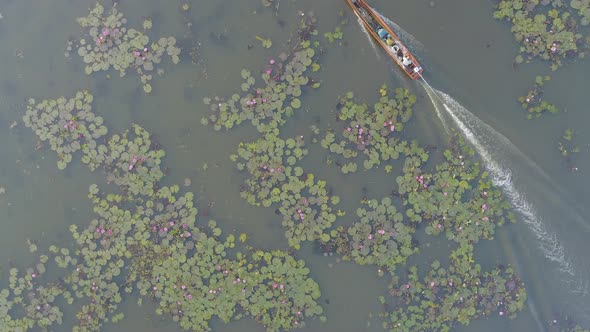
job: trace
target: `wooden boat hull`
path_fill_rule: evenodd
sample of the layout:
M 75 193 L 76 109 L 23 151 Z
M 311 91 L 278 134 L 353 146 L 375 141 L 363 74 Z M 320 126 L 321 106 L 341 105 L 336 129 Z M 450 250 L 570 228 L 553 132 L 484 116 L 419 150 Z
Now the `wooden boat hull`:
M 411 53 L 403 44 L 400 39 L 375 11 L 367 4 L 365 0 L 346 0 L 348 4 L 374 39 L 379 43 L 386 52 L 400 67 L 410 78 L 415 80 L 421 77 L 423 69 L 415 58 Z

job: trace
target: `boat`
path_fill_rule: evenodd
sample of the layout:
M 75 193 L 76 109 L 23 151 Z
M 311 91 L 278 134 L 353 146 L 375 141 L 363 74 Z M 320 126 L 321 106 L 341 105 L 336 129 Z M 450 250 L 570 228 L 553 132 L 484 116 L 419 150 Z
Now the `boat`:
M 367 4 L 365 0 L 346 0 L 349 5 L 365 27 L 386 52 L 402 69 L 410 78 L 415 80 L 421 77 L 423 69 L 415 58 L 411 53 L 403 44 L 400 39 L 376 12 Z

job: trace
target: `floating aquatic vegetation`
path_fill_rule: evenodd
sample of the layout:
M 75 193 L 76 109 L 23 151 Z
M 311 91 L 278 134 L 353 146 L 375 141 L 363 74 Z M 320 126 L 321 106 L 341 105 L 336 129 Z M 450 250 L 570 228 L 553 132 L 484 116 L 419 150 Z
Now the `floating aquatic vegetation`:
M 314 63 L 315 50 L 310 45 L 308 33 L 302 33 L 313 28 L 313 19 L 302 21 L 300 28 L 300 38 L 288 54 L 283 53 L 278 60 L 270 59 L 266 68 L 261 75 L 264 87 L 254 88 L 256 81 L 249 70 L 243 68 L 241 75 L 244 80 L 241 86 L 242 91 L 246 92 L 246 95 L 233 94 L 231 98 L 225 99 L 217 97 L 204 99 L 204 104 L 209 104 L 212 111 L 211 116 L 202 119 L 202 123 L 212 125 L 215 130 L 229 129 L 248 120 L 262 133 L 271 131 L 285 123 L 287 117 L 292 116 L 297 109 L 301 108 L 301 102 L 300 97 L 305 86 L 318 87 L 320 83 L 313 83 L 311 79 L 305 75 L 308 70 Z
M 542 100 L 543 90 L 542 88 L 545 82 L 550 80 L 550 76 L 536 76 L 535 83 L 532 89 L 530 89 L 526 96 L 521 96 L 518 100 L 521 104 L 522 108 L 528 111 L 527 118 L 532 120 L 533 116 L 538 118 L 544 113 L 548 112 L 553 113 L 557 113 L 558 109 L 553 105 L 547 102 Z
M 297 260 L 281 251 L 273 251 L 269 252 L 257 251 L 251 255 L 251 263 L 255 265 L 250 271 L 258 287 L 254 287 L 247 300 L 247 304 L 243 305 L 250 315 L 265 326 L 268 331 L 275 331 L 286 330 L 305 326 L 304 317 L 314 317 L 323 313 L 322 307 L 315 302 L 321 296 L 318 284 L 307 276 L 310 272 L 303 260 Z M 321 321 L 326 317 L 320 316 Z
M 341 158 L 335 162 L 343 173 L 354 172 L 359 168 L 355 160 L 360 153 L 363 160 L 363 167 L 367 170 L 379 165 L 382 161 L 395 160 L 402 155 L 407 155 L 411 153 L 417 153 L 425 162 L 428 157 L 425 151 L 409 150 L 407 142 L 401 139 L 401 134 L 404 124 L 411 118 L 412 107 L 416 100 L 415 96 L 410 94 L 408 90 L 399 88 L 395 90 L 395 98 L 389 98 L 386 88 L 383 86 L 381 99 L 374 106 L 373 110 L 369 110 L 366 104 L 356 104 L 353 100 L 353 95 L 352 91 L 342 97 L 339 103 L 339 119 L 347 122 L 337 140 L 337 133 L 329 131 L 321 141 L 322 146 Z
M 361 265 L 373 264 L 386 269 L 393 274 L 396 266 L 405 263 L 408 257 L 418 251 L 412 237 L 415 232 L 415 226 L 404 224 L 404 216 L 396 208 L 389 197 L 384 197 L 380 203 L 377 199 L 366 200 L 361 208 L 357 208 L 357 215 L 360 220 L 356 222 L 350 227 L 346 229 L 342 227 L 332 231 L 330 242 L 322 244 L 324 251 L 329 253 L 335 251 L 343 255 L 343 260 L 352 260 Z
M 133 131 L 126 130 L 121 134 L 114 134 L 109 140 L 106 146 L 101 145 L 87 157 L 83 157 L 82 161 L 91 165 L 98 163 L 104 163 L 107 174 L 107 180 L 120 186 L 125 190 L 133 197 L 140 195 L 151 196 L 154 194 L 156 183 L 160 181 L 164 175 L 160 167 L 161 161 L 165 154 L 163 150 L 154 150 L 150 138 L 150 134 L 143 128 L 137 125 L 133 125 Z
M 196 223 L 197 210 L 194 206 L 192 193 L 181 194 L 179 185 L 163 186 L 159 183 L 163 176 L 160 165 L 164 152 L 153 148 L 149 132 L 135 124 L 132 129 L 112 136 L 105 145 L 87 147 L 83 160 L 91 170 L 104 169 L 108 181 L 118 185 L 121 193 L 102 193 L 95 183 L 88 188 L 96 218 L 80 231 L 75 224 L 69 228 L 76 242 L 74 249 L 49 247 L 51 261 L 65 273 L 58 282 L 53 283 L 44 276 L 50 257 L 42 254 L 39 263 L 24 274 L 12 269 L 9 288 L 0 291 L 0 323 L 21 332 L 34 327 L 46 328 L 61 324 L 62 310 L 55 304 L 58 298 L 77 307 L 75 331 L 99 331 L 106 322 L 116 323 L 125 316 L 117 311 L 125 293 L 138 291 L 142 297 L 160 302 L 156 313 L 168 315 L 187 330 L 207 330 L 209 321 L 215 315 L 223 320 L 238 319 L 248 314 L 264 324 L 269 331 L 285 330 L 305 326 L 305 318 L 321 315 L 322 309 L 316 301 L 320 296 L 318 284 L 308 277 L 309 271 L 302 262 L 281 251 L 251 253 L 250 257 L 239 253 L 234 260 L 225 257 L 227 249 L 235 246 L 234 234 L 221 239 L 221 230 L 214 221 L 209 221 L 208 228 L 199 228 Z M 33 101 L 24 119 L 38 134 L 51 142 L 57 141 L 55 151 L 64 142 L 56 140 L 64 134 L 59 131 L 45 131 L 47 126 L 53 128 L 61 113 L 54 106 L 81 103 L 85 107 L 83 119 L 97 119 L 88 106 L 93 96 L 80 92 L 74 100 L 43 101 L 38 108 Z M 298 159 L 307 152 L 298 140 L 287 140 L 282 143 L 288 146 L 287 158 L 291 153 Z M 77 123 L 76 127 L 87 126 L 92 134 L 91 125 Z M 277 155 L 282 156 L 285 150 L 276 148 Z M 246 235 L 240 235 L 239 241 L 246 242 Z M 49 116 L 41 111 L 49 107 Z
M 409 275 L 404 283 L 395 275 L 390 286 L 390 294 L 397 299 L 395 309 L 382 315 L 386 318 L 383 326 L 391 331 L 448 331 L 458 323 L 468 325 L 471 320 L 479 317 L 491 315 L 496 312 L 500 316 L 514 318 L 523 307 L 526 300 L 526 296 L 523 282 L 516 276 L 512 268 L 500 266 L 490 271 L 482 271 L 480 265 L 473 262 L 473 246 L 464 244 L 452 253 L 450 266 L 446 269 L 437 261 L 433 262 L 430 269 L 425 276 L 420 277 L 417 268 L 413 266 L 409 268 Z M 384 296 L 381 302 L 388 303 Z
M 44 282 L 44 275 L 46 271 L 45 265 L 50 257 L 45 255 L 41 255 L 38 263 L 33 267 L 26 269 L 26 271 L 20 271 L 16 268 L 11 268 L 9 272 L 9 289 L 2 289 L 0 292 L 0 325 L 3 331 L 25 331 L 35 328 L 47 329 L 53 326 L 62 324 L 63 314 L 62 310 L 58 307 L 57 303 L 64 300 L 69 301 L 71 294 L 65 290 L 59 283 L 50 283 Z M 20 312 L 23 317 L 19 319 L 14 319 L 8 314 L 15 311 Z
M 265 38 L 258 36 L 254 37 L 263 44 L 261 45 L 265 48 L 269 48 L 272 47 L 272 40 L 269 38 Z
M 301 241 L 311 241 L 320 239 L 329 240 L 329 235 L 323 232 L 330 227 L 336 218 L 331 206 L 338 203 L 339 198 L 328 195 L 325 181 L 316 181 L 313 174 L 306 174 L 301 166 L 296 166 L 297 161 L 301 160 L 309 152 L 304 147 L 303 136 L 282 140 L 274 133 L 269 132 L 253 143 L 241 143 L 236 154 L 230 157 L 240 171 L 246 171 L 249 175 L 239 194 L 252 205 L 268 207 L 275 203 L 280 205 L 279 212 L 283 217 L 282 225 L 287 228 L 285 233 L 290 246 L 299 249 Z
M 499 189 L 494 187 L 487 171 L 481 170 L 479 162 L 474 161 L 474 152 L 458 134 L 454 132 L 450 149 L 444 152 L 445 161 L 435 166 L 435 172 L 429 173 L 417 168 L 405 169 L 404 176 L 397 176 L 398 194 L 406 207 L 406 217 L 415 222 L 423 222 L 427 223 L 425 230 L 427 234 L 436 235 L 444 232 L 449 240 L 458 242 L 477 243 L 481 238 L 492 239 L 496 226 L 504 224 L 507 220 L 514 222 L 514 217 L 510 210 L 510 206 Z
M 590 24 L 590 1 L 588 0 L 571 0 L 570 5 L 573 9 L 577 10 L 580 17 L 581 17 L 580 22 L 580 24 L 585 26 L 586 25 Z
M 519 55 L 514 59 L 517 64 L 537 58 L 550 61 L 552 70 L 556 70 L 561 65 L 563 59 L 579 55 L 584 56 L 579 50 L 584 37 L 577 32 L 577 23 L 570 13 L 561 7 L 561 1 L 545 2 L 518 0 L 502 0 L 497 4 L 497 9 L 494 13 L 495 18 L 509 21 L 512 25 L 511 30 L 514 34 L 516 41 L 521 44 Z M 550 9 L 549 4 L 554 8 Z
M 304 146 L 303 137 L 290 138 L 286 140 L 281 139 L 274 133 L 269 132 L 253 143 L 241 143 L 236 153 L 229 158 L 235 162 L 239 171 L 247 171 L 250 177 L 245 180 L 245 186 L 241 191 L 240 195 L 247 200 L 249 204 L 259 206 L 269 207 L 273 203 L 279 202 L 281 199 L 279 195 L 282 183 L 286 182 L 291 175 L 301 176 L 303 169 L 294 166 L 297 161 L 302 159 L 309 152 Z
M 121 77 L 125 76 L 128 70 L 135 70 L 140 77 L 145 92 L 149 93 L 152 89 L 150 83 L 155 66 L 161 62 L 162 56 L 166 53 L 174 64 L 179 62 L 180 49 L 176 45 L 176 41 L 174 37 L 161 38 L 155 43 L 150 44 L 150 38 L 142 32 L 135 29 L 126 27 L 127 20 L 117 8 L 116 2 L 106 15 L 104 7 L 98 2 L 87 17 L 83 17 L 76 19 L 81 27 L 85 28 L 87 37 L 83 38 L 77 43 L 69 42 L 68 49 L 77 48 L 77 52 L 86 65 L 85 71 L 88 75 L 100 71 L 108 71 L 111 67 L 119 72 Z M 152 23 L 149 19 L 143 22 L 143 29 L 150 30 Z
M 324 33 L 324 37 L 328 39 L 329 43 L 333 43 L 336 40 L 341 40 L 343 37 L 343 33 L 341 27 L 337 26 L 334 31 L 335 32 L 328 32 Z
M 282 185 L 281 191 L 277 190 L 274 194 L 278 195 L 281 198 L 279 212 L 283 216 L 282 225 L 286 228 L 285 235 L 288 240 L 288 245 L 296 249 L 300 249 L 300 242 L 305 241 L 313 241 L 318 240 L 325 242 L 330 240 L 329 229 L 335 221 L 337 217 L 332 206 L 337 205 L 341 199 L 337 196 L 330 196 L 326 188 L 326 182 L 321 180 L 315 180 L 314 174 L 307 174 L 303 175 L 303 171 L 300 167 L 295 169 L 295 177 L 290 177 L 289 181 Z
M 24 124 L 32 129 L 41 141 L 48 141 L 52 150 L 57 152 L 59 159 L 57 163 L 59 169 L 63 169 L 71 162 L 73 153 L 82 150 L 86 155 L 97 146 L 97 140 L 107 134 L 107 129 L 103 124 L 103 117 L 93 115 L 91 105 L 94 97 L 86 91 L 77 92 L 75 97 L 68 99 L 62 97 L 55 99 L 47 99 L 38 103 L 33 99 L 29 99 L 26 112 L 23 118 Z

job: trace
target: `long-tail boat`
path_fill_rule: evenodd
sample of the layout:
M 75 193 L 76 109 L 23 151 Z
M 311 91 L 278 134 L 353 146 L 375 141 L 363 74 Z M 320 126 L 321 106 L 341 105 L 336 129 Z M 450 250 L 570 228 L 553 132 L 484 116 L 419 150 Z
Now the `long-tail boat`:
M 367 4 L 365 0 L 346 0 L 349 5 L 353 10 L 356 15 L 369 32 L 384 49 L 387 53 L 403 70 L 409 77 L 415 80 L 421 76 L 423 69 L 419 64 L 415 57 L 411 53 L 403 44 L 400 39 L 376 12 Z

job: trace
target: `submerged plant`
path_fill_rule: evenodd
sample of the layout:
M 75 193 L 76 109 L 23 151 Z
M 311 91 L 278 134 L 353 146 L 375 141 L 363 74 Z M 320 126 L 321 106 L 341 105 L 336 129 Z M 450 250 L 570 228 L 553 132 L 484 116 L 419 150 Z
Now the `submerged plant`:
M 69 42 L 68 49 L 77 48 L 77 52 L 86 65 L 85 71 L 88 75 L 100 71 L 108 71 L 111 67 L 119 72 L 121 77 L 125 76 L 128 70 L 135 70 L 140 77 L 145 92 L 150 93 L 152 89 L 150 82 L 156 65 L 160 63 L 165 52 L 176 65 L 179 61 L 180 48 L 176 46 L 175 37 L 160 38 L 156 43 L 150 43 L 150 38 L 142 32 L 135 29 L 126 27 L 127 20 L 118 9 L 115 3 L 106 15 L 104 8 L 99 2 L 95 7 L 90 11 L 89 16 L 78 18 L 78 22 L 85 30 L 87 36 L 77 43 Z M 151 29 L 152 21 L 145 20 L 143 26 L 145 30 Z M 159 68 L 158 73 L 164 73 Z
M 558 144 L 558 148 L 562 156 L 566 162 L 569 170 L 573 172 L 578 170 L 574 163 L 572 159 L 573 154 L 577 153 L 581 150 L 574 141 L 575 131 L 570 128 L 565 130 L 564 134 Z

